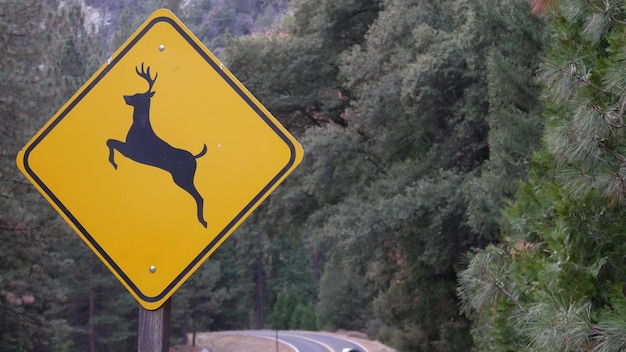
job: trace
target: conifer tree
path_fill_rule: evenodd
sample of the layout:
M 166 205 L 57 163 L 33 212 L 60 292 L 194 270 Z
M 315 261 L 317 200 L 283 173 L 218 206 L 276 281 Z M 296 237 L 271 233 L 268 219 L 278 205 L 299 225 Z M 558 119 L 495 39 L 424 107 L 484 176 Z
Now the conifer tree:
M 114 52 L 116 50 L 128 39 L 135 29 L 133 26 L 133 18 L 131 12 L 131 8 L 129 5 L 125 5 L 123 10 L 119 19 L 117 29 L 113 35 L 110 42 L 109 47 L 110 52 Z
M 301 166 L 271 198 L 266 212 L 284 220 L 266 222 L 270 232 L 288 231 L 303 237 L 313 255 L 311 262 L 321 275 L 319 301 L 316 306 L 321 327 L 352 327 L 367 330 L 400 350 L 412 351 L 444 349 L 461 351 L 469 348 L 469 322 L 459 315 L 455 293 L 456 269 L 462 253 L 481 237 L 468 226 L 468 194 L 465 189 L 488 156 L 488 100 L 484 52 L 465 41 L 476 39 L 475 31 L 486 24 L 474 20 L 477 10 L 465 1 L 391 1 L 381 2 L 300 2 L 284 35 L 236 40 L 228 50 L 231 69 L 288 127 L 305 131 L 301 139 L 307 153 Z M 336 306 L 344 306 L 349 315 L 333 314 Z
M 501 212 L 506 201 L 515 195 L 517 181 L 525 178 L 528 165 L 527 161 L 532 152 L 540 148 L 540 141 L 543 131 L 543 109 L 539 95 L 540 88 L 536 78 L 536 73 L 539 67 L 539 58 L 543 51 L 546 38 L 542 19 L 530 13 L 527 1 L 512 0 L 495 3 L 488 1 L 472 2 L 475 26 L 466 25 L 467 29 L 473 32 L 468 34 L 473 40 L 468 41 L 468 49 L 476 52 L 477 61 L 472 64 L 480 67 L 486 83 L 480 93 L 486 95 L 488 107 L 486 119 L 489 126 L 488 140 L 489 148 L 489 158 L 480 169 L 480 177 L 467 183 L 466 188 L 471 195 L 468 207 L 469 224 L 475 232 L 479 233 L 484 243 L 499 241 Z
M 558 0 L 534 2 L 534 10 L 544 16 L 552 39 L 540 75 L 543 84 L 545 126 L 544 149 L 533 157 L 528 181 L 520 185 L 514 203 L 506 209 L 502 245 L 489 247 L 470 256 L 468 268 L 461 273 L 459 292 L 465 303 L 466 312 L 474 318 L 474 340 L 478 347 L 486 350 L 573 351 L 620 351 L 626 348 L 623 338 L 625 334 L 623 278 L 625 270 L 623 221 L 624 213 L 622 168 L 624 136 L 622 125 L 624 93 L 623 77 L 624 47 L 623 41 L 625 21 L 623 4 L 615 2 Z
M 0 267 L 0 311 L 2 322 L 0 328 L 0 350 L 30 350 L 47 347 L 60 351 L 72 349 L 71 332 L 67 321 L 57 313 L 62 310 L 69 290 L 59 278 L 73 265 L 57 246 L 63 236 L 69 232 L 43 198 L 22 177 L 15 166 L 16 153 L 53 113 L 59 100 L 66 95 L 61 82 L 56 80 L 58 53 L 64 46 L 59 24 L 67 20 L 59 11 L 56 1 L 45 2 L 35 1 L 5 1 L 0 8 L 0 48 L 3 54 L 0 60 L 0 82 L 2 94 L 0 101 L 0 237 L 2 243 Z

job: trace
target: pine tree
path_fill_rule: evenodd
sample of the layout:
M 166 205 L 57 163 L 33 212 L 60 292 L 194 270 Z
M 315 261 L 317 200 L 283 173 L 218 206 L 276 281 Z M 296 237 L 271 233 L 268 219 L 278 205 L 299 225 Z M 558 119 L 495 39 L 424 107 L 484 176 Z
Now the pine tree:
M 123 10 L 119 19 L 117 30 L 113 35 L 110 42 L 109 47 L 110 52 L 113 52 L 122 46 L 122 45 L 131 35 L 135 29 L 133 26 L 133 19 L 130 6 L 126 5 Z
M 289 128 L 297 131 L 307 152 L 302 165 L 271 198 L 265 211 L 277 218 L 260 224 L 270 233 L 286 232 L 303 238 L 309 249 L 314 270 L 321 279 L 316 311 L 321 327 L 346 327 L 363 329 L 381 337 L 401 350 L 466 349 L 469 345 L 469 322 L 459 315 L 455 294 L 456 266 L 463 252 L 479 237 L 467 226 L 468 199 L 463 187 L 473 179 L 472 173 L 488 158 L 487 130 L 487 97 L 479 90 L 485 83 L 483 66 L 474 65 L 485 57 L 463 44 L 473 30 L 460 29 L 467 3 L 459 1 L 397 1 L 383 2 L 300 2 L 283 34 L 255 38 L 236 39 L 227 51 L 230 68 Z M 333 311 L 333 307 L 346 307 L 346 316 Z
M 379 11 L 379 0 L 337 2 L 329 0 L 298 2 L 292 17 L 287 18 L 283 25 L 265 33 L 233 39 L 224 53 L 225 59 L 229 67 L 262 103 L 270 107 L 272 113 L 291 131 L 299 135 L 307 126 L 321 126 L 329 124 L 348 125 L 343 113 L 349 101 L 349 92 L 342 89 L 342 84 L 338 80 L 339 54 L 353 45 L 363 41 L 365 33 Z
M 69 234 L 68 228 L 63 226 L 52 209 L 38 193 L 18 173 L 14 163 L 17 152 L 35 132 L 52 114 L 57 104 L 66 94 L 60 81 L 56 80 L 56 66 L 63 40 L 58 25 L 66 19 L 58 10 L 56 2 L 23 1 L 7 1 L 0 8 L 0 47 L 3 53 L 0 63 L 0 83 L 3 94 L 0 100 L 0 210 L 0 237 L 2 241 L 0 291 L 0 312 L 2 319 L 0 330 L 0 350 L 31 350 L 39 348 L 49 348 L 60 351 L 70 350 L 72 346 L 70 325 L 57 312 L 62 311 L 69 290 L 58 278 L 71 268 L 72 262 L 56 247 L 63 237 Z
M 533 157 L 528 181 L 520 184 L 514 203 L 506 209 L 502 245 L 489 247 L 470 256 L 468 268 L 460 275 L 459 293 L 464 299 L 467 313 L 472 315 L 475 321 L 474 338 L 478 346 L 487 350 L 518 350 L 541 351 L 549 350 L 612 351 L 624 350 L 624 299 L 623 284 L 624 270 L 623 221 L 624 215 L 621 167 L 623 136 L 621 123 L 623 92 L 622 78 L 624 21 L 622 4 L 594 1 L 558 0 L 535 2 L 535 11 L 543 12 L 552 38 L 541 72 L 541 79 L 544 86 L 545 122 L 544 149 Z
M 224 302 L 231 298 L 228 288 L 221 281 L 223 277 L 221 271 L 221 262 L 214 260 L 210 260 L 205 263 L 177 292 L 174 301 L 176 305 L 174 311 L 180 315 L 176 318 L 181 326 L 191 320 L 191 332 L 192 337 L 190 342 L 192 346 L 196 346 L 196 334 L 201 331 L 207 331 L 218 315 Z M 182 333 L 186 334 L 190 332 L 183 329 Z M 184 323 L 180 323 L 181 319 Z
M 489 125 L 488 143 L 489 147 L 489 158 L 481 168 L 479 178 L 470 182 L 465 186 L 471 195 L 468 209 L 469 223 L 474 231 L 480 234 L 483 244 L 499 240 L 501 211 L 506 201 L 515 195 L 517 180 L 525 178 L 528 165 L 527 161 L 532 152 L 540 148 L 540 140 L 543 130 L 543 109 L 539 95 L 540 88 L 536 79 L 539 62 L 546 38 L 542 20 L 531 14 L 527 2 L 514 0 L 495 3 L 488 1 L 473 2 L 472 6 L 475 17 L 469 16 L 466 27 L 472 32 L 474 37 L 467 44 L 469 50 L 476 51 L 478 60 L 473 64 L 479 66 L 485 77 L 485 89 L 476 89 L 482 94 L 486 94 L 488 109 L 486 118 Z

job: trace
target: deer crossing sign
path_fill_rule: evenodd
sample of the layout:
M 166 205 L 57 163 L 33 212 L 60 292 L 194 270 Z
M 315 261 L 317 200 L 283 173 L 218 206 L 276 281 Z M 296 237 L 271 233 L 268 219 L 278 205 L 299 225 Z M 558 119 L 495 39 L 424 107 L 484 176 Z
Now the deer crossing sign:
M 299 164 L 303 155 L 301 146 L 276 120 L 170 11 L 157 10 L 18 153 L 18 167 L 145 309 L 158 309 L 235 229 Z

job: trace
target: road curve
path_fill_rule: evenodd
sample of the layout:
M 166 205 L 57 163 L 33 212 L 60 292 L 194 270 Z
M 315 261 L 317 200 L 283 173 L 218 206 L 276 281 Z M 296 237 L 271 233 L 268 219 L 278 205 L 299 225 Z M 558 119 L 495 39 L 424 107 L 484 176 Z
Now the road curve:
M 305 331 L 285 331 L 284 334 L 292 334 L 296 336 L 308 338 L 324 343 L 326 345 L 331 347 L 333 352 L 342 352 L 343 349 L 347 348 L 356 349 L 363 352 L 368 352 L 364 347 L 348 339 L 343 338 L 333 335 L 315 332 Z
M 221 332 L 227 334 L 256 336 L 271 339 L 276 339 L 290 346 L 297 352 L 341 352 L 346 348 L 358 348 L 359 351 L 368 352 L 365 348 L 349 340 L 321 333 L 301 331 L 249 330 L 243 330 L 241 331 L 231 331 Z

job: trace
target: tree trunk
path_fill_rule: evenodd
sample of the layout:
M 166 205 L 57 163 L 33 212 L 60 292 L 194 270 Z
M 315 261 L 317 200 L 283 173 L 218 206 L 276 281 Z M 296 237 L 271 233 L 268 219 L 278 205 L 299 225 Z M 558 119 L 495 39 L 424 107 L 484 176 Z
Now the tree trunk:
M 95 317 L 96 313 L 95 311 L 96 295 L 95 280 L 92 279 L 95 277 L 97 271 L 97 267 L 99 264 L 95 258 L 88 259 L 89 272 L 92 274 L 88 281 L 89 288 L 88 292 L 89 316 L 88 324 L 89 332 L 89 352 L 96 352 L 96 334 Z
M 196 337 L 197 323 L 195 318 L 192 318 L 192 346 L 196 347 Z
M 321 256 L 318 250 L 319 249 L 314 249 L 312 253 L 311 254 L 311 273 L 313 281 L 316 286 L 319 284 L 321 276 Z
M 257 292 L 256 297 L 257 323 L 257 328 L 262 329 L 265 325 L 265 294 L 264 286 L 265 280 L 263 260 L 263 251 L 261 250 L 257 255 L 256 261 L 255 272 L 255 279 Z M 257 239 L 257 248 L 264 248 L 263 243 L 263 236 L 261 232 L 258 232 Z
M 187 309 L 186 308 L 182 315 L 181 330 L 181 334 L 182 340 L 181 344 L 186 346 L 189 342 L 188 334 L 189 324 L 189 313 Z
M 95 326 L 94 322 L 95 314 L 95 292 L 92 286 L 89 289 L 89 348 L 90 352 L 96 352 L 95 341 Z

